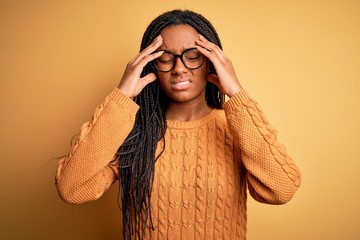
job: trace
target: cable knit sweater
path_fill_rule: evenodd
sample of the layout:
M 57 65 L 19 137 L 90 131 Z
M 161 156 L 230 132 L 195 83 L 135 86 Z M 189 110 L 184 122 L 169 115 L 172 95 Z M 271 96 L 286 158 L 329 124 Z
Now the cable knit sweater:
M 185 122 L 167 121 L 168 128 L 165 135 L 165 150 L 156 163 L 152 197 L 152 212 L 155 230 L 151 232 L 151 239 L 246 239 L 246 210 L 247 188 L 253 198 L 260 202 L 272 204 L 283 204 L 290 200 L 300 185 L 300 172 L 284 147 L 278 141 L 275 129 L 270 125 L 259 106 L 245 91 L 242 90 L 226 102 L 223 110 L 214 110 L 204 118 L 195 121 Z M 60 197 L 66 202 L 78 204 L 97 199 L 119 178 L 117 169 L 109 164 L 120 146 L 131 131 L 139 106 L 115 88 L 97 108 L 92 120 L 82 126 L 79 138 L 72 147 L 69 154 L 60 161 L 56 175 L 56 184 Z M 150 239 L 150 231 L 146 234 Z

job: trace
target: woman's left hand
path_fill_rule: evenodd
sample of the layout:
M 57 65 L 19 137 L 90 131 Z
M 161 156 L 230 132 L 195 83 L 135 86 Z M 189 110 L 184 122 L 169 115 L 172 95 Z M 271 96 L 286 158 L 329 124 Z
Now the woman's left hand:
M 216 45 L 210 42 L 202 36 L 200 34 L 199 40 L 196 40 L 198 50 L 212 62 L 215 68 L 217 75 L 213 74 L 209 74 L 207 80 L 212 83 L 219 87 L 220 91 L 224 93 L 228 96 L 231 97 L 238 93 L 242 88 L 238 79 L 234 68 L 230 59 L 228 59 L 220 48 Z

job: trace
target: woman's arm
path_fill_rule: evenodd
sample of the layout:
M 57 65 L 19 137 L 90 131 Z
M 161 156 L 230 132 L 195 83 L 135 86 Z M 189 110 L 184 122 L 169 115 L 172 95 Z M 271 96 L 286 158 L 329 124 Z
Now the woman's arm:
M 299 186 L 301 177 L 299 170 L 285 149 L 278 141 L 275 129 L 270 125 L 258 104 L 247 95 L 237 78 L 235 70 L 230 60 L 218 46 L 210 42 L 202 36 L 199 36 L 199 40 L 195 41 L 200 52 L 208 58 L 214 65 L 217 74 L 208 74 L 208 80 L 217 86 L 217 87 L 231 99 L 223 106 L 227 116 L 229 128 L 233 135 L 236 144 L 240 149 L 242 156 L 242 160 L 248 172 L 247 177 L 251 194 L 257 201 L 275 204 L 279 204 L 284 203 L 290 200 Z
M 84 123 L 81 129 L 79 138 L 71 148 L 69 154 L 59 161 L 58 167 L 55 179 L 57 189 L 60 196 L 64 201 L 69 203 L 78 204 L 97 199 L 106 191 L 117 178 L 117 171 L 116 167 L 109 164 L 113 159 L 115 154 L 133 127 L 136 113 L 138 109 L 138 105 L 116 88 L 107 96 L 103 103 L 98 106 L 91 121 Z
M 156 80 L 156 75 L 151 73 L 141 76 L 143 69 L 149 62 L 162 55 L 163 51 L 155 52 L 162 43 L 162 37 L 158 36 L 152 43 L 128 63 L 119 85 L 105 100 L 96 110 L 92 120 L 84 124 L 81 130 L 80 137 L 71 149 L 69 154 L 59 162 L 58 169 L 56 176 L 56 184 L 59 194 L 64 201 L 75 204 L 97 199 L 107 190 L 116 179 L 117 169 L 109 164 L 113 159 L 115 154 L 134 126 L 135 118 L 139 106 L 131 100 L 139 94 L 146 85 Z
M 283 145 L 278 142 L 276 130 L 271 126 L 260 107 L 244 90 L 242 90 L 226 102 L 224 109 L 226 113 L 229 127 L 235 142 L 239 147 L 241 152 L 242 160 L 248 172 L 247 177 L 249 191 L 253 198 L 260 202 L 275 204 L 282 204 L 288 202 L 293 196 L 300 185 L 301 179 L 301 175 L 299 170 Z

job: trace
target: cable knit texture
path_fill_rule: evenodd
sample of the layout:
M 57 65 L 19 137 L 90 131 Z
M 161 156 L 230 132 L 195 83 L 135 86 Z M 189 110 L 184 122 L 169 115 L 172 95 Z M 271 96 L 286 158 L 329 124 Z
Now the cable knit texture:
M 165 137 L 165 150 L 156 163 L 152 199 L 152 207 L 154 230 L 146 233 L 147 239 L 246 239 L 246 210 L 247 188 L 253 198 L 260 202 L 271 204 L 282 204 L 288 202 L 293 196 L 300 184 L 301 179 L 299 170 L 283 145 L 278 142 L 276 130 L 270 125 L 259 105 L 243 90 L 226 102 L 223 110 L 214 110 L 204 118 L 189 122 L 167 121 L 168 127 Z M 97 199 L 118 179 L 117 169 L 109 164 L 117 150 L 132 129 L 138 107 L 133 101 L 121 93 L 118 89 L 114 89 L 96 110 L 93 119 L 82 126 L 79 138 L 72 147 L 69 154 L 59 162 L 56 178 L 56 184 L 59 194 L 64 201 L 76 204 Z

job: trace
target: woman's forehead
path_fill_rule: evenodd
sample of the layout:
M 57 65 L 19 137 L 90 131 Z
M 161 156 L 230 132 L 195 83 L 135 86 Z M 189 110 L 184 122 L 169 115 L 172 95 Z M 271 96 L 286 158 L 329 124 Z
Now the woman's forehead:
M 192 47 L 195 47 L 195 40 L 199 39 L 199 35 L 197 31 L 192 26 L 183 24 L 181 25 L 169 26 L 165 28 L 161 31 L 161 35 L 163 39 L 163 43 L 160 48 L 161 49 L 165 49 L 170 50 L 173 52 L 181 52 L 185 49 Z

